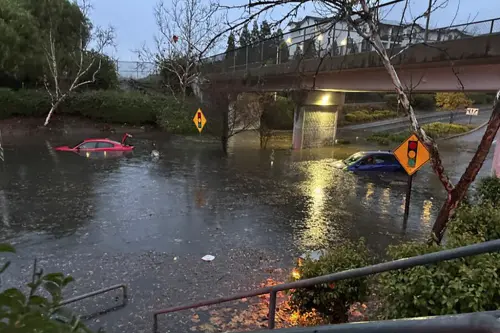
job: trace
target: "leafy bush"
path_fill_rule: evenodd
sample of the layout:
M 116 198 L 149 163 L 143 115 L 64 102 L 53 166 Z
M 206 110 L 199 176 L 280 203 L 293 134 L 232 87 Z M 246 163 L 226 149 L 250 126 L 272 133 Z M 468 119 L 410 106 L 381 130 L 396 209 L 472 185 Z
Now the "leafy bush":
M 451 124 L 445 123 L 435 122 L 435 123 L 426 124 L 422 126 L 428 135 L 435 139 L 445 137 L 451 135 L 463 133 L 468 132 L 475 127 L 472 125 Z M 410 134 L 409 130 L 397 133 L 387 132 L 381 132 L 375 133 L 366 138 L 367 141 L 376 143 L 380 145 L 388 145 L 392 143 L 402 143 Z
M 435 101 L 436 106 L 443 110 L 452 110 L 463 109 L 468 107 L 472 105 L 473 101 L 469 98 L 462 92 L 455 93 L 437 93 L 436 96 L 436 103 Z
M 404 141 L 409 135 L 409 132 L 392 133 L 388 132 L 380 132 L 372 134 L 368 138 L 367 136 L 367 141 L 376 143 L 380 145 L 388 145 L 392 143 L 400 143 Z
M 32 116 L 36 117 L 43 116 L 50 108 L 50 99 L 48 95 L 45 91 L 29 90 L 23 90 L 15 91 L 4 88 L 0 88 L 0 119 L 4 119 L 15 116 Z
M 172 98 L 166 103 L 159 107 L 157 113 L 157 125 L 164 130 L 176 134 L 196 134 L 198 132 L 192 122 L 192 117 L 197 109 L 197 105 L 196 101 L 188 99 L 184 102 L 178 101 Z
M 471 125 L 451 124 L 447 123 L 435 122 L 434 123 L 426 124 L 422 126 L 426 133 L 435 139 L 443 137 L 450 135 L 464 133 L 469 131 L 476 126 Z
M 416 94 L 411 96 L 410 102 L 414 110 L 421 110 L 426 111 L 435 109 L 435 98 L 433 94 Z M 384 100 L 388 108 L 392 110 L 396 110 L 398 106 L 398 98 L 396 94 L 388 94 L 384 96 Z
M 486 177 L 479 180 L 478 185 L 476 191 L 476 200 L 479 202 L 484 202 L 484 203 L 488 202 L 495 206 L 500 205 L 500 178 L 494 177 Z
M 422 110 L 426 111 L 429 110 L 433 110 L 435 107 L 435 96 L 432 94 L 414 94 L 411 99 L 411 103 L 414 109 L 417 110 Z
M 270 103 L 267 105 L 261 120 L 267 128 L 277 130 L 289 130 L 293 129 L 293 119 L 295 105 L 294 105 L 293 101 L 285 97 L 277 96 L 276 101 L 274 101 L 274 98 L 270 99 Z
M 14 288 L 10 288 L 5 290 L 0 293 L 0 332 L 17 332 L 64 333 L 68 332 L 83 333 L 89 333 L 90 331 L 78 318 L 60 309 L 60 304 L 62 300 L 62 291 L 74 279 L 70 276 L 65 276 L 61 273 L 55 273 L 43 274 L 43 269 L 33 275 L 33 281 L 27 284 L 28 295 L 24 294 L 21 290 Z M 0 253 L 15 252 L 13 248 L 7 244 L 0 244 Z M 0 266 L 0 275 L 9 267 L 10 262 L 8 261 Z M 42 295 L 50 295 L 49 299 Z
M 492 104 L 494 100 L 494 95 L 485 93 L 472 93 L 467 95 L 472 101 L 473 104 L 482 104 L 480 105 Z
M 397 113 L 393 111 L 385 110 L 381 110 L 370 112 L 364 110 L 362 111 L 356 111 L 349 113 L 345 114 L 345 120 L 350 123 L 359 123 L 368 122 L 392 118 L 397 117 Z
M 110 90 L 90 90 L 70 95 L 62 104 L 55 114 L 60 116 L 65 114 L 85 117 L 97 121 L 111 123 L 124 123 L 133 125 L 156 124 L 169 131 L 177 133 L 190 133 L 193 129 L 191 118 L 197 108 L 191 101 L 183 107 L 172 96 L 156 95 L 148 95 L 137 92 L 126 92 Z M 46 91 L 32 90 L 24 90 L 14 91 L 7 89 L 0 89 L 0 120 L 15 116 L 38 117 L 44 117 L 50 108 L 50 99 Z
M 326 317 L 333 323 L 341 323 L 347 321 L 347 312 L 350 306 L 356 302 L 362 301 L 367 297 L 368 291 L 368 287 L 367 278 L 354 279 L 338 281 L 334 283 L 317 285 L 310 288 L 299 288 L 291 292 L 290 303 L 296 309 L 302 311 L 310 311 L 314 309 Z M 305 259 L 297 269 L 300 278 L 306 279 L 341 271 L 366 266 L 368 263 L 368 252 L 362 239 L 357 243 L 346 243 L 335 246 L 325 252 L 317 261 L 310 258 Z
M 500 272 L 500 253 L 490 253 L 482 255 L 413 268 L 402 271 L 397 271 L 385 273 L 380 276 L 379 297 L 383 304 L 382 311 L 383 317 L 389 319 L 450 314 L 480 311 L 497 310 L 500 306 L 500 280 L 496 278 Z M 391 247 L 388 252 L 392 259 L 400 259 L 437 251 L 500 238 L 500 209 L 492 204 L 491 199 L 496 200 L 500 195 L 498 181 L 488 180 L 482 180 L 479 184 L 477 191 L 477 201 L 474 205 L 464 204 L 458 209 L 449 224 L 446 245 L 430 247 L 424 244 L 409 243 Z
M 398 105 L 398 99 L 397 95 L 393 94 L 389 94 L 384 96 L 384 100 L 388 108 L 392 110 L 396 110 Z
M 387 109 L 384 103 L 373 103 L 371 104 L 345 104 L 342 108 L 342 112 L 347 113 L 345 114 L 357 111 L 374 112 L 374 111 L 385 110 Z

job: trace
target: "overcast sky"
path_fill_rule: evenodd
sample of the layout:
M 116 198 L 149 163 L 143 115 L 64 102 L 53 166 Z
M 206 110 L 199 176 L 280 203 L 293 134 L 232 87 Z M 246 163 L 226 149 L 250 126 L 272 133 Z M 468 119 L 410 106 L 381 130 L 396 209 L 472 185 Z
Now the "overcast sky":
M 153 9 L 158 0 L 96 0 L 93 5 L 94 7 L 91 16 L 93 23 L 102 26 L 112 25 L 115 29 L 117 34 L 117 48 L 111 55 L 123 61 L 133 61 L 138 59 L 134 51 L 144 44 L 151 44 L 156 31 L 153 13 Z M 458 24 L 466 22 L 490 19 L 500 16 L 500 0 L 449 0 L 448 6 L 433 13 L 431 17 L 431 27 L 438 27 L 447 26 L 451 23 Z M 424 12 L 428 4 L 428 0 L 410 0 L 410 6 L 411 14 L 408 10 L 407 18 L 414 17 Z M 392 20 L 400 20 L 403 6 L 399 4 L 385 9 L 385 18 Z M 284 13 L 284 8 L 268 14 L 260 19 L 274 20 Z M 301 11 L 298 18 L 308 15 L 318 15 L 314 11 L 314 7 L 310 6 Z M 246 4 L 249 0 L 220 0 L 225 4 Z M 228 14 L 230 19 L 237 19 L 241 13 L 233 11 Z M 495 26 L 496 30 L 500 32 L 500 20 Z M 460 6 L 458 13 L 454 19 L 458 6 Z M 481 29 L 487 29 L 485 24 Z M 172 0 L 165 0 L 166 4 Z M 198 0 L 203 2 L 208 0 Z

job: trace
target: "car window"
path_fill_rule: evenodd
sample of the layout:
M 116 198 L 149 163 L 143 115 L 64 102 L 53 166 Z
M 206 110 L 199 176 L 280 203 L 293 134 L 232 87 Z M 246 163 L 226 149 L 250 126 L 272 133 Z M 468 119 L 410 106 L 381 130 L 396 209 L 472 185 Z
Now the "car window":
M 115 146 L 111 143 L 107 142 L 98 142 L 97 144 L 97 148 L 111 148 Z
M 360 161 L 360 165 L 370 165 L 374 164 L 374 157 L 371 155 L 369 155 L 367 156 Z
M 344 162 L 346 165 L 350 165 L 360 160 L 364 155 L 364 154 L 359 152 L 352 155 L 346 159 L 345 158 Z
M 96 148 L 96 144 L 98 143 L 95 142 L 85 142 L 78 146 L 78 148 L 83 149 L 89 149 Z
M 397 161 L 393 155 L 389 154 L 380 154 L 375 156 L 375 163 L 378 164 L 386 164 L 388 165 L 396 163 L 396 161 Z

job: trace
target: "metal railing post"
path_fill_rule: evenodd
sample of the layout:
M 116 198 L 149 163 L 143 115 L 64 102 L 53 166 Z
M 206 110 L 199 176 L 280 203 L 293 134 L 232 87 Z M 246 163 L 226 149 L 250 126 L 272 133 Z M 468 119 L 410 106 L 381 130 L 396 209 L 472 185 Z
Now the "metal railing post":
M 490 30 L 490 34 L 492 34 L 494 30 L 495 19 L 492 19 L 491 21 Z
M 268 317 L 268 328 L 270 329 L 274 329 L 275 327 L 276 304 L 277 302 L 277 293 L 276 291 L 272 291 L 270 294 L 269 310 Z

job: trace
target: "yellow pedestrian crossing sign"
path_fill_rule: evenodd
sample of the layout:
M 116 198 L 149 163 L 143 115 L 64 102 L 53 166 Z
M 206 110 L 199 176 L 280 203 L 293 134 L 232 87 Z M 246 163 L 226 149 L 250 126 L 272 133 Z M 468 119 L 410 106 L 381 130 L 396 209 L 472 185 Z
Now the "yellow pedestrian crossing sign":
M 193 121 L 196 127 L 200 133 L 201 133 L 207 121 L 201 109 L 202 108 L 199 108 L 196 113 L 193 119 Z

